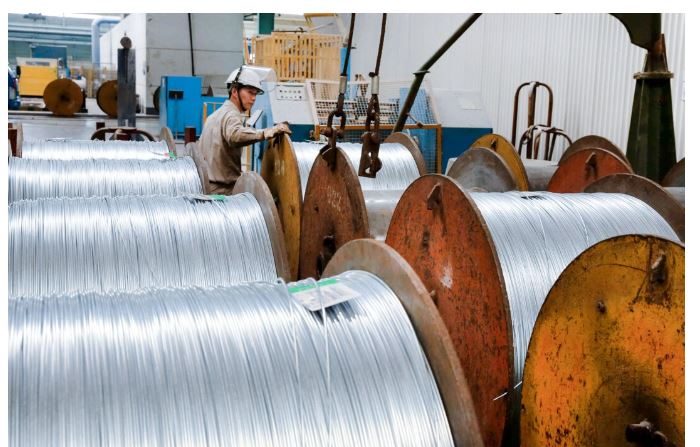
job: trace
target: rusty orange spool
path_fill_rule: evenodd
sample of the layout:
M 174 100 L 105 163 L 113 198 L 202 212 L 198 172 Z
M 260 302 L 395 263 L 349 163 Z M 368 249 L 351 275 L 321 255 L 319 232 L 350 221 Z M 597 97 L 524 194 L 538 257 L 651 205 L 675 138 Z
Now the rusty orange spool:
M 274 256 L 277 274 L 286 281 L 291 281 L 287 255 L 282 227 L 273 198 L 265 182 L 259 174 L 249 171 L 245 171 L 238 179 L 233 190 L 233 194 L 237 194 L 247 192 L 253 195 L 257 201 L 259 205 L 265 220 Z
M 477 421 L 477 415 L 459 360 L 447 329 L 429 294 L 416 273 L 406 261 L 394 250 L 385 244 L 374 240 L 360 239 L 345 244 L 335 255 L 324 271 L 324 277 L 336 275 L 348 270 L 362 270 L 372 273 L 384 281 L 394 292 L 401 302 L 415 330 L 437 383 L 447 415 L 455 445 L 476 447 L 490 444 L 482 442 Z
M 321 156 L 316 158 L 310 171 L 302 208 L 301 228 L 299 248 L 299 274 L 300 278 L 319 277 L 327 263 L 339 247 L 352 240 L 362 238 L 371 238 L 384 239 L 394 208 L 400 197 L 402 191 L 396 190 L 387 191 L 381 190 L 363 191 L 355 168 L 350 159 L 343 150 L 338 149 L 336 165 L 333 170 Z M 409 151 L 420 175 L 425 172 L 425 165 L 421 153 L 412 141 L 402 140 L 402 136 L 393 133 L 383 143 L 399 143 Z
M 529 190 L 528 177 L 525 167 L 518 153 L 511 143 L 503 136 L 496 134 L 486 134 L 474 141 L 470 147 L 473 148 L 480 147 L 493 150 L 501 156 L 513 174 L 517 189 L 523 191 Z
M 670 445 L 684 446 L 685 390 L 684 384 L 685 366 L 685 266 L 684 249 L 680 244 L 649 236 L 621 236 L 598 243 L 584 252 L 566 268 L 550 291 L 539 313 L 529 345 L 524 371 L 521 422 L 521 437 L 523 446 L 628 446 L 627 429 L 632 437 L 645 430 L 637 424 L 645 420 L 654 427 L 647 435 L 657 432 L 666 437 Z
M 683 158 L 674 165 L 664 177 L 661 183 L 662 186 L 667 187 L 685 187 L 685 158 Z
M 118 81 L 114 80 L 109 80 L 102 83 L 98 89 L 96 95 L 97 103 L 101 110 L 111 118 L 117 118 L 118 114 Z
M 44 90 L 43 98 L 46 106 L 54 115 L 67 117 L 75 115 L 82 107 L 83 99 L 83 93 L 80 87 L 72 80 L 64 78 L 65 79 L 57 79 L 49 83 Z
M 684 196 L 685 188 L 663 188 L 655 182 L 635 174 L 614 174 L 600 179 L 586 187 L 585 192 L 624 193 L 635 197 L 645 202 L 662 216 L 666 220 L 676 233 L 681 241 L 685 241 L 685 217 Z
M 511 403 L 511 394 L 505 393 L 515 386 L 514 377 L 511 317 L 504 278 L 491 234 L 477 206 L 456 181 L 446 176 L 432 174 L 416 179 L 404 193 L 395 210 L 387 235 L 386 243 L 397 250 L 414 269 L 432 296 L 450 334 L 470 388 L 484 443 L 493 446 L 501 445 Z
M 599 179 L 609 175 L 620 173 L 633 173 L 629 165 L 621 158 L 609 150 L 597 148 L 587 148 L 575 152 L 560 162 L 548 185 L 547 190 L 551 192 L 567 193 L 575 193 L 584 191 L 587 186 Z
M 571 144 L 562 154 L 559 161 L 560 164 L 570 156 L 582 150 L 593 148 L 605 149 L 611 152 L 631 167 L 631 165 L 624 152 L 613 143 L 602 136 L 594 135 L 588 135 L 578 139 Z

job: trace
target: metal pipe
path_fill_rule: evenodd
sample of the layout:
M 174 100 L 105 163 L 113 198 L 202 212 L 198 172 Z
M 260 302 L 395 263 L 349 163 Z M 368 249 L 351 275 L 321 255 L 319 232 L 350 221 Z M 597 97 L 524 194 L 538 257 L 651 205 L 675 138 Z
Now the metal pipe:
M 398 118 L 392 132 L 401 132 L 406 122 L 407 116 L 411 109 L 420 88 L 423 79 L 433 65 L 461 36 L 481 15 L 481 13 L 477 13 L 471 15 L 456 31 L 437 51 L 418 71 L 414 73 L 415 78 Z

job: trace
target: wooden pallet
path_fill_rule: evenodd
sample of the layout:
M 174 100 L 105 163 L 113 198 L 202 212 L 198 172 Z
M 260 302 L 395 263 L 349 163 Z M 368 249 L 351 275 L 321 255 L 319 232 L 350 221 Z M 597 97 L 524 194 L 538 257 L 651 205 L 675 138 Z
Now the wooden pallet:
M 343 42 L 342 36 L 316 33 L 296 33 L 274 32 L 270 35 L 257 36 L 252 39 L 252 52 L 254 56 L 254 65 L 273 68 L 279 81 L 303 81 L 310 78 L 319 79 L 338 79 L 340 72 L 340 52 Z

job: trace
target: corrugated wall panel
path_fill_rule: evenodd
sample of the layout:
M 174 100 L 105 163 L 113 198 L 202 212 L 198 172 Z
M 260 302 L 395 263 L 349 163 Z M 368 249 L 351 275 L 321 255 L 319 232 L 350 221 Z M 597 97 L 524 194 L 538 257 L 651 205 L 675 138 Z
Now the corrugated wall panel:
M 628 35 L 620 22 L 609 14 L 486 14 L 463 36 L 433 68 L 427 78 L 434 87 L 480 91 L 494 130 L 510 139 L 515 88 L 522 83 L 536 80 L 547 83 L 554 91 L 553 125 L 563 129 L 574 139 L 589 134 L 599 134 L 611 140 L 622 149 L 626 148 L 635 82 L 632 76 L 643 68 L 645 51 L 631 44 Z M 410 79 L 415 72 L 470 14 L 389 14 L 385 52 L 381 70 L 383 79 Z M 677 152 L 680 159 L 685 154 L 683 88 L 685 63 L 684 14 L 663 14 L 662 25 L 666 38 L 669 68 L 674 74 L 672 89 Z M 353 59 L 353 72 L 367 73 L 373 69 L 380 18 L 379 14 L 359 14 L 356 31 L 357 51 Z M 547 94 L 538 92 L 538 123 L 544 123 L 546 118 Z M 526 128 L 526 92 L 521 99 L 518 134 Z

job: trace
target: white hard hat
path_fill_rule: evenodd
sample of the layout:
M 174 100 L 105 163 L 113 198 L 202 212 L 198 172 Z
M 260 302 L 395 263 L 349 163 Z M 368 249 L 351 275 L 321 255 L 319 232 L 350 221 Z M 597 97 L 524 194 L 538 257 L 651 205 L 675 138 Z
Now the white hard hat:
M 244 65 L 233 71 L 226 80 L 226 85 L 229 92 L 233 84 L 239 84 L 237 85 L 252 87 L 258 90 L 258 95 L 264 94 L 260 79 L 256 71 Z

